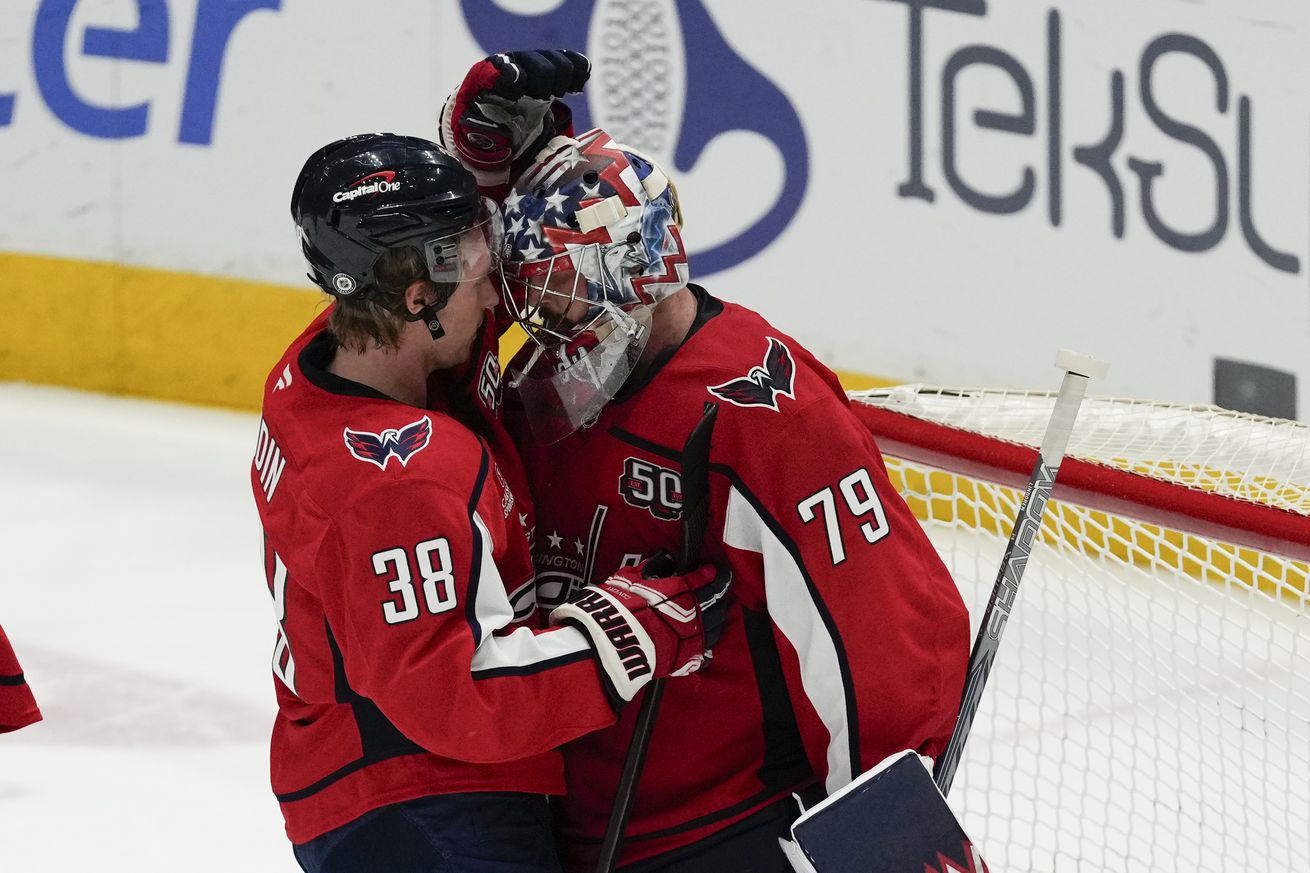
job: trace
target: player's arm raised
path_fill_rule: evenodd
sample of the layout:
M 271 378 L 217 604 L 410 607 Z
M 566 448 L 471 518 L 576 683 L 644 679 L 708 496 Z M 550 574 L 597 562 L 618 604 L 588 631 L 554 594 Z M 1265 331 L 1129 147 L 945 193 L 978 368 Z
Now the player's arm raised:
M 937 755 L 949 736 L 959 698 L 969 646 L 967 613 L 953 582 L 915 518 L 889 482 L 877 447 L 838 393 L 816 386 L 808 401 L 769 422 L 768 453 L 751 453 L 729 502 L 725 543 L 761 553 L 768 611 L 783 658 L 784 671 L 809 757 L 827 791 L 836 790 L 892 752 L 911 748 L 928 755 Z M 748 410 L 738 415 L 773 415 L 768 411 Z
M 474 64 L 459 87 L 446 100 L 440 115 L 440 141 L 473 173 L 485 195 L 499 199 L 507 193 L 515 170 L 522 171 L 521 162 L 530 162 L 537 151 L 556 135 L 573 136 L 571 109 L 561 100 L 566 94 L 581 92 L 590 75 L 590 62 L 584 55 L 568 49 L 519 50 L 490 56 Z

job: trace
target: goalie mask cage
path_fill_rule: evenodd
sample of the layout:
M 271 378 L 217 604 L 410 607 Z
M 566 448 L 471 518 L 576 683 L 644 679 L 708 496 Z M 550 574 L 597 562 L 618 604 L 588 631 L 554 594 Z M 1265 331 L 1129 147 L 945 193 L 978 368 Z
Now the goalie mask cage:
M 1084 402 L 955 781 L 951 802 L 993 871 L 1241 871 L 1302 869 L 1310 852 L 1310 426 L 1213 408 L 1091 397 Z M 876 435 L 892 478 L 952 571 L 977 628 L 1055 399 L 1054 393 L 902 386 L 852 394 L 853 407 Z

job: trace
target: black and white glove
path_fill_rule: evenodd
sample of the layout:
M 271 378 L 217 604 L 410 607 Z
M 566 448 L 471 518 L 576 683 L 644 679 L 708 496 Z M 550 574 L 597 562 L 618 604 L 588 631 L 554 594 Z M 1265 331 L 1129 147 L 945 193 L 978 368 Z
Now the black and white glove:
M 475 176 L 483 189 L 509 184 L 512 161 L 523 155 L 530 157 L 557 134 L 572 135 L 571 111 L 557 98 L 582 90 L 590 74 L 590 61 L 582 54 L 568 50 L 515 51 L 491 56 L 474 64 L 457 90 L 447 98 L 441 114 L 440 134 L 443 145 L 452 150 Z
M 701 668 L 723 631 L 732 571 L 706 564 L 680 575 L 672 575 L 672 560 L 662 553 L 636 566 L 621 569 L 604 581 L 586 586 L 570 601 L 552 610 L 549 624 L 575 623 L 590 637 L 616 708 L 629 700 L 652 679 L 686 675 Z

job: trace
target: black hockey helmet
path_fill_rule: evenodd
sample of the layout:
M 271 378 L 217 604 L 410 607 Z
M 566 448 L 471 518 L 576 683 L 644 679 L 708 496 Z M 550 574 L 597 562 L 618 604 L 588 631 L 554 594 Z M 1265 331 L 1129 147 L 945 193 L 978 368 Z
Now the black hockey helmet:
M 500 245 L 490 236 L 499 232 L 500 220 L 491 221 L 490 205 L 480 197 L 474 176 L 438 144 L 414 137 L 379 133 L 356 135 L 330 143 L 308 157 L 292 192 L 291 211 L 310 270 L 309 279 L 334 297 L 366 296 L 374 285 L 373 263 L 386 249 L 411 244 L 424 253 L 432 280 L 445 283 L 471 278 L 470 268 L 490 272 Z M 477 259 L 477 267 L 459 240 L 467 230 L 482 226 L 488 257 Z

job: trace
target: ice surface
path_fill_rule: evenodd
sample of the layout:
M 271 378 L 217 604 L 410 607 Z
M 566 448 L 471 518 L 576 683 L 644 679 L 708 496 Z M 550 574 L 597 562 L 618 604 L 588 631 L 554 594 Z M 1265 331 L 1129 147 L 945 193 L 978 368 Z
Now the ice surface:
M 267 777 L 267 742 L 275 708 L 269 662 L 274 638 L 270 599 L 261 576 L 258 522 L 247 479 L 257 416 L 144 402 L 54 389 L 0 383 L 0 616 L 45 716 L 45 722 L 0 737 L 0 871 L 11 873 L 99 870 L 168 871 L 297 871 Z

